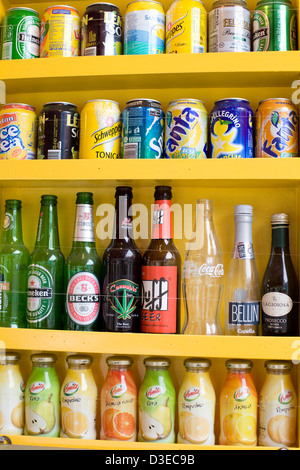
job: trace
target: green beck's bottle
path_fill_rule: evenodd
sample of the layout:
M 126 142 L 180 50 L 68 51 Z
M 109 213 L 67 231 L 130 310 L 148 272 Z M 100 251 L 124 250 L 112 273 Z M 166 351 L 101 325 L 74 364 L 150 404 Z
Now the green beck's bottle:
M 64 256 L 60 250 L 58 224 L 57 209 L 57 196 L 49 195 L 43 195 L 41 199 L 41 206 L 36 241 L 34 250 L 30 256 L 27 277 L 27 308 L 26 313 L 27 327 L 31 328 L 48 329 L 62 329 L 63 299 L 63 288 Z
M 22 203 L 18 200 L 8 199 L 5 203 L 5 210 L 0 241 L 0 327 L 22 328 L 26 327 L 26 276 L 28 264 L 29 252 L 23 242 L 21 209 Z
M 93 194 L 88 192 L 77 193 L 76 206 L 76 216 L 72 249 L 67 259 L 65 265 L 65 272 L 64 276 L 66 299 L 65 297 L 64 329 L 68 330 L 87 331 L 97 331 L 102 330 L 100 284 L 100 280 L 102 272 L 102 264 L 96 250 L 95 239 L 93 213 Z

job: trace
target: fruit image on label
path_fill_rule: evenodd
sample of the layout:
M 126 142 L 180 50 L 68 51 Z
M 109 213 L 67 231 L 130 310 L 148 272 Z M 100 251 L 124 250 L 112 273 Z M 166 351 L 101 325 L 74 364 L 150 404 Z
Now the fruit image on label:
M 51 273 L 42 266 L 31 264 L 28 269 L 28 277 L 27 300 L 27 305 L 26 318 L 29 323 L 34 323 L 43 320 L 51 314 L 53 306 L 53 279 Z
M 82 272 L 74 274 L 69 281 L 67 289 L 67 310 L 70 317 L 74 322 L 80 325 L 89 325 L 95 322 L 98 316 L 100 307 L 100 288 L 98 279 L 93 273 Z
M 288 446 L 294 445 L 296 438 L 296 419 L 283 415 L 278 415 L 272 417 L 268 423 L 268 428 L 267 426 L 269 436 L 274 442 Z
M 228 442 L 233 444 L 238 443 L 245 445 L 253 445 L 256 441 L 256 425 L 257 427 L 256 417 L 252 415 L 243 415 L 242 413 L 234 412 L 225 416 L 223 422 L 223 429 L 225 437 Z
M 180 433 L 182 438 L 194 444 L 202 444 L 209 438 L 210 428 L 209 423 L 206 418 L 200 416 L 196 416 L 191 413 L 187 412 L 182 412 L 186 415 L 181 415 L 181 424 Z
M 124 440 L 129 440 L 134 436 L 135 432 L 135 418 L 130 412 L 126 411 L 120 411 L 117 409 L 111 408 L 104 411 L 103 416 L 102 415 L 104 432 L 107 438 L 111 439 Z
M 155 410 L 151 416 L 146 412 L 140 409 L 139 414 L 141 433 L 142 438 L 146 441 L 152 441 L 160 439 L 164 439 L 168 437 L 172 429 L 172 419 L 171 410 L 168 405 L 169 397 L 167 397 L 165 403 L 157 406 Z M 147 400 L 154 400 L 153 395 L 148 393 L 149 397 L 147 395 Z
M 55 411 L 55 406 L 51 401 L 52 393 L 50 393 L 47 400 L 42 400 L 35 409 L 34 412 L 31 407 L 27 406 L 25 408 L 26 426 L 28 434 L 34 435 L 50 433 L 54 427 L 56 422 Z
M 62 426 L 63 430 L 67 435 L 68 437 L 73 438 L 81 438 L 87 433 L 88 429 L 88 420 L 85 414 L 67 409 L 62 414 Z

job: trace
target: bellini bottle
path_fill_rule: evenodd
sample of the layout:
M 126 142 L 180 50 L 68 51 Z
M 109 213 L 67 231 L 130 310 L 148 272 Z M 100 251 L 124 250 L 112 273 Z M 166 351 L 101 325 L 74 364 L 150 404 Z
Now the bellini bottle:
M 271 215 L 272 237 L 271 255 L 263 278 L 261 291 L 262 297 L 262 334 L 266 336 L 299 336 L 299 287 L 297 278 L 291 257 L 289 247 L 289 217 L 285 212 Z
M 253 211 L 252 206 L 246 205 L 237 205 L 234 212 L 235 222 L 235 234 L 234 247 L 227 275 L 225 286 L 225 334 L 230 335 L 258 335 L 260 319 L 260 289 L 258 272 L 255 259 L 252 240 L 252 231 Z
M 26 313 L 27 325 L 29 328 L 52 329 L 62 329 L 63 295 L 63 283 L 64 257 L 60 249 L 57 212 L 57 197 L 52 195 L 43 195 L 41 199 L 41 206 L 36 241 L 34 250 L 30 256 L 29 261 L 27 277 L 27 308 Z
M 144 254 L 142 264 L 142 308 L 141 331 L 151 333 L 180 333 L 180 300 L 181 278 L 181 260 L 180 255 L 173 241 L 173 233 L 171 204 L 172 194 L 171 187 L 167 186 L 156 186 L 154 195 L 155 199 L 155 204 L 153 218 L 152 239 L 148 248 Z
M 0 327 L 22 328 L 26 328 L 26 302 L 27 270 L 28 266 L 29 252 L 23 242 L 21 209 L 22 205 L 21 201 L 10 199 L 5 201 L 5 210 L 0 241 Z
M 132 218 L 130 210 L 132 203 L 132 187 L 121 186 L 116 188 L 115 196 L 116 200 L 114 226 L 113 238 L 110 244 L 106 250 L 103 257 L 103 266 L 105 274 L 104 287 L 104 297 L 103 313 L 106 324 L 106 330 L 113 332 L 140 332 L 141 310 L 141 265 L 142 257 L 133 239 L 133 233 Z
M 76 206 L 76 213 L 74 233 L 72 249 L 66 261 L 64 274 L 66 298 L 65 300 L 64 329 L 68 330 L 89 331 L 98 331 L 102 329 L 101 314 L 100 286 L 101 268 L 101 262 L 96 250 L 95 239 L 93 213 L 93 194 L 88 192 L 77 193 Z

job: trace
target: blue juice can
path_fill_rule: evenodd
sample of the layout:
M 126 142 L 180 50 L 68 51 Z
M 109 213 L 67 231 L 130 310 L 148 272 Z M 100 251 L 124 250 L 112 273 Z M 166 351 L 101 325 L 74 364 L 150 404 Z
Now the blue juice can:
M 148 99 L 134 99 L 128 101 L 122 115 L 122 156 L 126 159 L 156 159 L 163 158 L 164 117 L 164 113 L 159 101 Z
M 210 132 L 211 154 L 211 158 L 253 158 L 253 113 L 248 100 L 240 98 L 228 98 L 216 101 L 210 116 Z

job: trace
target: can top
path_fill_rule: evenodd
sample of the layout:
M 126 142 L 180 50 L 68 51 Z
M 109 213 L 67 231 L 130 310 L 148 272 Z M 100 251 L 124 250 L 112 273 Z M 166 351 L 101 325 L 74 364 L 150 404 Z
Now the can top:
M 169 102 L 169 106 L 174 105 L 174 104 L 182 102 L 182 101 L 187 102 L 195 102 L 204 104 L 204 102 L 198 99 L 186 98 L 183 98 L 179 99 L 173 100 Z
M 267 370 L 274 371 L 289 371 L 292 369 L 293 365 L 292 361 L 285 360 L 287 361 L 281 360 L 283 361 L 277 360 L 269 360 L 265 362 L 265 367 Z
M 185 368 L 188 369 L 199 369 L 197 370 L 203 369 L 208 370 L 211 366 L 211 361 L 208 359 L 202 358 L 193 357 L 185 359 L 184 364 Z
M 6 351 L 0 353 L 0 365 L 10 365 L 8 364 L 14 365 L 18 363 L 20 359 L 20 354 L 16 352 L 9 351 L 4 352 Z
M 212 8 L 213 9 L 217 8 L 219 7 L 235 5 L 241 6 L 246 9 L 248 10 L 247 4 L 245 0 L 217 0 L 213 3 Z
M 43 105 L 46 106 L 56 105 L 60 104 L 65 106 L 69 106 L 78 107 L 75 104 L 68 102 L 59 101 L 56 101 L 52 102 L 48 102 Z
M 86 7 L 89 8 L 95 6 L 103 5 L 106 6 L 111 6 L 117 9 L 118 11 L 119 9 L 119 7 L 114 4 L 105 2 L 97 2 L 90 4 Z
M 226 98 L 220 99 L 216 101 L 215 100 L 215 104 L 220 102 L 229 101 L 243 101 L 248 103 L 250 102 L 246 99 L 237 97 L 229 97 L 231 98 Z
M 161 105 L 160 101 L 154 99 L 146 98 L 135 98 L 137 99 L 132 99 L 127 101 L 126 104 L 126 105 L 131 103 L 138 102 L 147 101 L 145 102 L 151 103 L 158 104 L 160 107 Z
M 200 0 L 192 0 L 194 1 L 202 4 L 203 5 L 205 4 Z M 172 4 L 178 2 L 179 1 L 183 1 L 181 0 L 173 0 Z
M 13 11 L 20 11 L 24 10 L 29 11 L 34 13 L 38 16 L 39 16 L 37 11 L 33 9 L 26 7 L 14 7 L 9 9 L 5 12 L 7 13 Z
M 228 370 L 238 370 L 242 369 L 246 371 L 248 370 L 249 371 L 252 369 L 253 365 L 252 361 L 250 360 L 234 359 L 236 360 L 227 360 L 226 362 L 226 366 Z
M 290 0 L 261 0 L 259 1 L 258 2 L 256 8 L 260 7 L 264 5 L 270 4 L 274 5 L 275 4 L 285 4 L 289 6 L 292 6 L 292 4 Z
M 73 10 L 77 12 L 78 14 L 78 10 L 75 8 L 69 5 L 50 5 L 52 6 L 48 6 L 45 11 L 46 11 L 50 9 L 57 8 L 65 8 Z
M 157 369 L 155 368 L 162 369 L 166 369 L 170 367 L 170 361 L 168 358 L 162 357 L 149 357 L 144 359 L 144 364 L 146 368 L 152 368 Z
M 164 6 L 161 3 L 154 0 L 135 0 L 131 2 L 127 4 L 127 8 L 128 8 L 130 4 L 131 5 L 135 3 L 154 3 L 160 5 L 162 7 Z
M 115 103 L 118 107 L 119 105 L 119 103 L 115 101 L 106 99 L 92 99 L 94 100 L 89 100 L 84 103 L 85 104 L 93 102 L 104 102 Z
M 270 98 L 262 100 L 259 103 L 259 105 L 264 102 L 275 101 L 280 101 L 289 102 L 287 103 L 292 104 L 292 100 L 287 98 Z
M 108 358 L 107 356 L 106 362 L 108 366 L 121 367 L 127 367 L 132 365 L 133 361 L 133 360 L 131 357 L 127 356 L 109 356 Z
M 91 365 L 93 362 L 93 357 L 89 355 L 80 354 L 80 355 L 75 354 L 73 355 L 67 356 L 66 360 L 67 364 L 71 366 L 86 365 Z
M 47 353 L 35 353 L 37 354 L 32 354 L 30 358 L 31 362 L 35 365 L 39 365 L 41 366 L 49 364 L 53 364 L 57 361 L 57 357 L 55 354 Z
M 16 107 L 25 108 L 29 108 L 31 110 L 35 112 L 35 107 L 32 106 L 24 103 L 6 103 L 8 104 L 3 104 L 1 108 L 0 106 L 0 109 L 8 109 Z
M 289 215 L 285 213 L 277 213 L 271 215 L 271 224 L 274 225 L 289 225 L 290 221 L 289 220 Z

